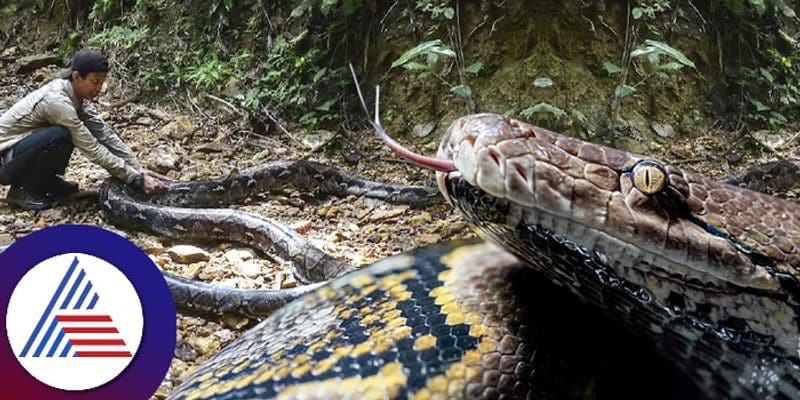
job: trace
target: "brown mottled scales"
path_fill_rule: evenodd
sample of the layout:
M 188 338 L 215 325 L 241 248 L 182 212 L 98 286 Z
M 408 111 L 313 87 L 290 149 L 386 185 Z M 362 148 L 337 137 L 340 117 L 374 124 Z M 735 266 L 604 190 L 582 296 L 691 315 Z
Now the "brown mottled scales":
M 437 174 L 440 190 L 484 236 L 505 247 L 558 284 L 570 289 L 585 301 L 606 310 L 635 331 L 647 337 L 712 397 L 775 398 L 800 398 L 800 204 L 684 172 L 679 167 L 575 139 L 497 115 L 481 114 L 460 118 L 449 128 L 440 145 L 438 158 L 451 160 L 457 170 Z M 484 157 L 485 149 L 496 149 L 491 159 Z M 503 149 L 526 149 L 527 155 L 517 150 L 503 153 Z

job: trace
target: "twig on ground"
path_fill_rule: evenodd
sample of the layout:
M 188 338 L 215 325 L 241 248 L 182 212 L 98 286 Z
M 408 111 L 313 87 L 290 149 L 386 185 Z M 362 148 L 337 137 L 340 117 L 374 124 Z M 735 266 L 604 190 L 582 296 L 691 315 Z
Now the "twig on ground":
M 231 103 L 223 99 L 211 94 L 205 94 L 206 97 L 210 99 L 218 102 L 224 105 L 231 110 L 234 114 L 244 115 L 244 112 L 239 109 L 238 107 Z
M 302 148 L 304 145 L 279 123 L 279 122 L 268 110 L 264 109 L 262 110 L 269 120 L 282 132 L 293 142 L 298 146 Z

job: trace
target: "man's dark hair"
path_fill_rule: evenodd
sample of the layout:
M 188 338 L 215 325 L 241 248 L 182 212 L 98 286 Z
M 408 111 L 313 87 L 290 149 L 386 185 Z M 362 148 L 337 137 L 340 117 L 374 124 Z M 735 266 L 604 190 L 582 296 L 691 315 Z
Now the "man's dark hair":
M 90 73 L 106 73 L 110 70 L 108 59 L 103 55 L 97 51 L 89 49 L 80 49 L 72 58 L 69 65 L 69 75 L 74 71 L 78 72 L 80 77 L 85 78 Z

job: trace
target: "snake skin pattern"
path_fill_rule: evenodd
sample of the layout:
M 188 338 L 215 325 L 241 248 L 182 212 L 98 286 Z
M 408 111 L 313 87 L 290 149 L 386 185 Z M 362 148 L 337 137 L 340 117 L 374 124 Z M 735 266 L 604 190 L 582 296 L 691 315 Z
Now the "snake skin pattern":
M 475 241 L 443 243 L 385 259 L 365 269 L 334 280 L 321 289 L 282 308 L 195 370 L 169 399 L 384 399 L 505 398 L 536 399 L 645 397 L 650 398 L 692 398 L 692 392 L 674 392 L 684 378 L 669 372 L 659 372 L 656 378 L 642 377 L 641 368 L 629 359 L 609 365 L 603 362 L 625 358 L 613 354 L 618 347 L 637 347 L 635 342 L 541 279 L 531 269 L 492 244 Z M 637 388 L 637 379 L 648 383 Z
M 723 184 L 661 163 L 669 178 L 665 190 L 649 197 L 632 185 L 632 168 L 646 158 L 584 142 L 498 115 L 483 114 L 460 118 L 449 129 L 441 144 L 438 157 L 453 160 L 458 170 L 437 175 L 442 192 L 484 236 L 506 248 L 559 285 L 567 287 L 586 302 L 604 309 L 608 314 L 650 340 L 692 378 L 711 398 L 800 399 L 800 248 L 800 204 Z
M 110 218 L 126 228 L 151 231 L 164 236 L 183 239 L 232 241 L 248 245 L 293 266 L 293 276 L 307 285 L 295 288 L 272 291 L 247 290 L 221 287 L 189 280 L 164 272 L 165 277 L 176 305 L 182 311 L 194 314 L 211 315 L 233 312 L 250 316 L 263 317 L 291 301 L 317 288 L 325 281 L 345 274 L 355 269 L 352 265 L 332 258 L 314 246 L 300 234 L 273 219 L 232 209 L 198 207 L 218 207 L 250 201 L 254 198 L 293 189 L 309 193 L 342 196 L 354 195 L 381 199 L 388 202 L 421 206 L 444 201 L 434 187 L 410 186 L 368 180 L 342 172 L 334 168 L 307 161 L 269 163 L 234 173 L 223 179 L 167 183 L 167 190 L 145 199 L 139 193 L 129 190 L 117 180 L 111 179 L 104 183 L 99 194 L 99 203 Z

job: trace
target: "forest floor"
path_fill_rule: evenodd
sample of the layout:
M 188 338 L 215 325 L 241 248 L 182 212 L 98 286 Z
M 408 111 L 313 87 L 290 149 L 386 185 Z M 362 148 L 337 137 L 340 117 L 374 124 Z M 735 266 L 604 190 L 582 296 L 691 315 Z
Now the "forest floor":
M 212 101 L 199 101 L 188 94 L 168 98 L 125 101 L 121 84 L 111 77 L 108 90 L 98 101 L 105 118 L 134 150 L 146 166 L 181 181 L 225 176 L 234 171 L 271 161 L 305 159 L 336 166 L 355 174 L 378 180 L 421 185 L 434 185 L 433 174 L 402 162 L 385 148 L 370 130 L 343 134 L 360 155 L 360 160 L 345 161 L 345 154 L 319 145 L 326 140 L 277 130 L 267 136 L 248 132 L 246 120 L 234 107 Z M 322 250 L 342 260 L 358 265 L 365 265 L 382 258 L 423 245 L 472 235 L 465 222 L 446 205 L 417 209 L 356 197 L 326 199 L 310 202 L 295 191 L 263 202 L 237 207 L 243 210 L 268 216 L 287 224 L 308 238 Z M 263 289 L 289 287 L 295 284 L 287 269 L 255 250 L 255 259 L 237 258 L 231 250 L 242 248 L 236 243 L 193 243 L 176 242 L 142 232 L 122 231 L 105 218 L 94 196 L 41 212 L 15 210 L 0 202 L 0 243 L 7 243 L 38 229 L 62 223 L 90 224 L 114 230 L 146 249 L 159 267 L 197 279 L 231 287 Z M 719 178 L 746 166 L 796 154 L 796 139 L 777 147 L 777 151 L 759 158 L 751 154 L 733 154 L 731 150 L 742 133 L 706 132 L 692 138 L 677 137 L 655 155 L 690 171 Z M 227 315 L 211 320 L 180 315 L 178 321 L 178 344 L 169 373 L 154 398 L 163 399 L 192 369 L 257 322 L 237 315 Z M 55 70 L 46 68 L 26 75 L 0 74 L 0 110 L 6 109 L 25 94 L 39 86 Z M 96 189 L 108 174 L 75 151 L 66 178 L 78 182 L 82 189 Z M 176 263 L 165 250 L 177 244 L 190 244 L 208 253 L 209 261 L 190 264 Z M 407 138 L 399 138 L 411 149 L 424 154 L 435 154 L 435 145 L 416 146 Z M 1 188 L 0 198 L 5 196 L 7 188 Z

